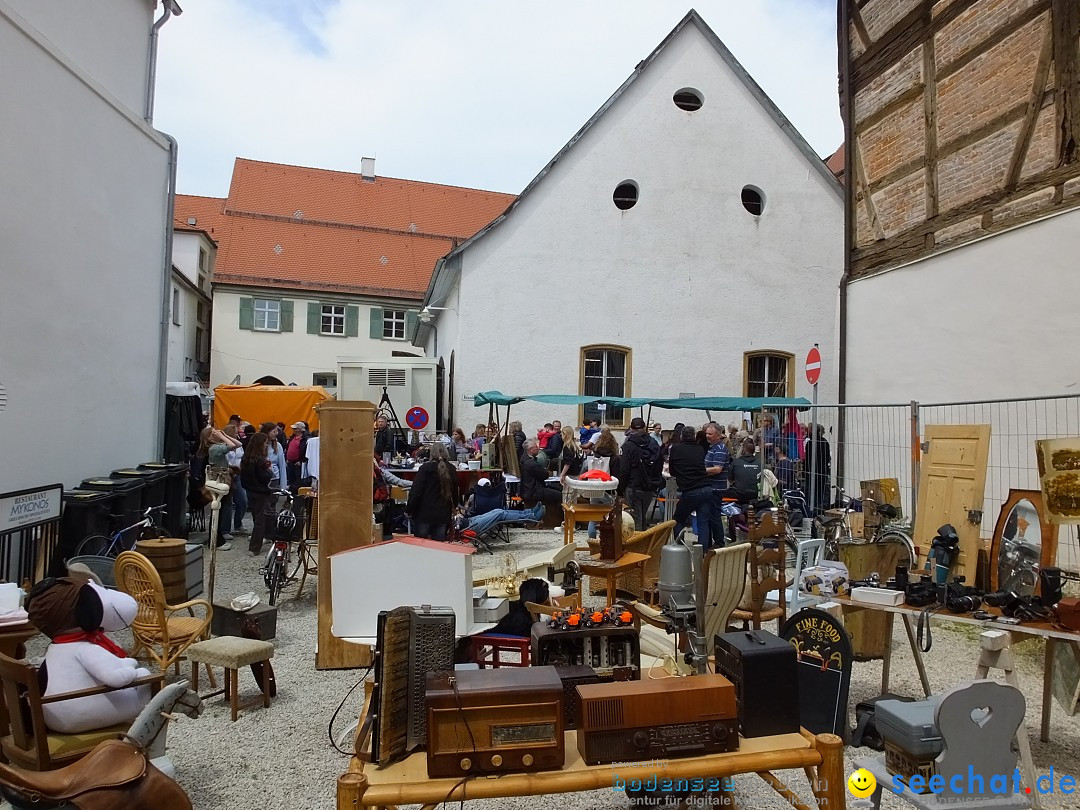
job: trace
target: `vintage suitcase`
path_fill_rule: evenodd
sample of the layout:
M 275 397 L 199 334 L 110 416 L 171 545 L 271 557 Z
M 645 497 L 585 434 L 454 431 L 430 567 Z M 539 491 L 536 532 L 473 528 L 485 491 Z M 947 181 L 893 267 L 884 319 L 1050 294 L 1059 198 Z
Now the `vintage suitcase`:
M 554 667 L 505 667 L 496 669 L 429 672 L 426 677 L 427 759 L 429 777 L 436 778 L 556 769 L 564 764 L 563 685 Z
M 878 701 L 875 708 L 875 724 L 885 745 L 886 767 L 891 774 L 901 777 L 906 782 L 910 777 L 918 775 L 927 779 L 935 773 L 934 761 L 943 749 L 942 737 L 935 723 L 935 712 L 941 700 L 941 696 L 934 696 L 925 700 L 911 702 L 895 700 Z
M 214 603 L 211 624 L 212 634 L 216 636 L 243 636 L 242 628 L 245 621 L 255 621 L 258 627 L 259 639 L 264 640 L 275 639 L 276 632 L 277 606 L 270 606 L 260 602 L 254 607 L 247 611 L 237 611 L 230 607 L 229 603 Z
M 715 638 L 716 671 L 725 676 L 735 685 L 739 719 L 742 736 L 747 738 L 799 732 L 800 724 L 797 652 L 791 643 L 765 630 L 718 634 Z

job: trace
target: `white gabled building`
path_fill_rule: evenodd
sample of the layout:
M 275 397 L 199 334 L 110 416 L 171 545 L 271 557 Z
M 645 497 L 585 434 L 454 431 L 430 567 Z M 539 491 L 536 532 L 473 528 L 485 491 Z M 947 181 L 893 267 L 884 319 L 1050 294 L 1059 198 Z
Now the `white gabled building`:
M 816 342 L 826 363 L 819 397 L 834 402 L 837 292 L 843 269 L 843 207 L 841 186 L 822 161 L 695 11 L 690 12 L 537 176 L 502 217 L 441 259 L 424 298 L 430 320 L 421 322 L 415 342 L 445 361 L 452 422 L 467 428 L 487 414 L 471 405 L 471 395 L 493 388 L 512 395 L 542 393 L 674 397 L 687 393 L 718 396 L 810 396 L 801 366 L 806 353 Z M 596 413 L 527 402 L 513 407 L 528 429 L 554 417 L 569 424 Z M 668 428 L 676 419 L 704 422 L 701 412 L 653 412 Z M 607 413 L 609 424 L 626 425 L 630 413 Z
M 4 76 L 0 107 L 0 272 L 5 290 L 0 301 L 0 419 L 6 463 L 0 465 L 0 492 L 55 483 L 75 485 L 86 478 L 162 457 L 168 318 L 165 295 L 170 283 L 169 237 L 175 152 L 170 139 L 152 127 L 154 44 L 168 18 L 179 11 L 174 0 L 111 0 L 107 2 L 68 2 L 64 0 L 0 0 L 0 75 Z

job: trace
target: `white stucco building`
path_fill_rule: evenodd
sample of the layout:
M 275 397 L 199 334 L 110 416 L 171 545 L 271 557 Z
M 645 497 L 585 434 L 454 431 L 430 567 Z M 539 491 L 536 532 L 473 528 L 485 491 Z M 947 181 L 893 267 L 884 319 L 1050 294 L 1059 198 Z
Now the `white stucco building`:
M 424 300 L 432 319 L 420 327 L 416 342 L 445 361 L 452 422 L 468 429 L 488 412 L 471 406 L 474 393 L 495 389 L 513 395 L 544 393 L 648 397 L 709 396 L 811 396 L 802 368 L 806 353 L 816 342 L 825 361 L 819 393 L 822 402 L 836 398 L 835 340 L 838 284 L 843 270 L 843 209 L 841 188 L 836 178 L 696 12 L 691 11 L 528 186 L 504 216 L 440 260 Z M 596 413 L 527 402 L 513 407 L 528 432 L 553 417 L 569 424 Z M 701 412 L 653 412 L 668 427 L 678 419 L 701 424 Z M 607 413 L 608 423 L 626 425 L 630 413 Z
M 202 230 L 219 245 L 212 271 L 213 307 L 210 352 L 210 385 L 267 383 L 325 386 L 332 394 L 337 388 L 339 359 L 422 357 L 424 353 L 406 339 L 436 260 L 496 217 L 513 201 L 513 195 L 376 176 L 372 159 L 364 159 L 361 173 L 325 170 L 237 158 L 227 199 L 176 195 L 176 225 Z
M 217 245 L 207 233 L 185 223 L 184 227 L 174 224 L 172 249 L 172 280 L 169 303 L 169 338 L 167 370 L 169 382 L 196 382 L 205 387 L 209 382 L 209 352 L 211 313 L 210 282 Z
M 5 76 L 0 131 L 0 263 L 5 292 L 0 301 L 0 428 L 5 436 L 0 492 L 51 483 L 78 484 L 81 479 L 161 457 L 167 327 L 166 290 L 170 282 L 169 231 L 175 153 L 168 138 L 152 128 L 152 72 L 156 32 L 177 9 L 171 0 L 103 0 L 89 4 L 55 0 L 0 0 L 0 75 Z

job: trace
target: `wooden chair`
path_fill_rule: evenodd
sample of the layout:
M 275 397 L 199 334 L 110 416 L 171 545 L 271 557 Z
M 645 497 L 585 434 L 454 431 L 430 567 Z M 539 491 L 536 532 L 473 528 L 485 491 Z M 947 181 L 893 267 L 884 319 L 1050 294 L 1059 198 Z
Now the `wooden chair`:
M 676 521 L 667 521 L 640 532 L 636 532 L 622 542 L 624 553 L 631 552 L 647 554 L 651 558 L 645 564 L 643 572 L 633 570 L 619 577 L 617 584 L 619 590 L 649 604 L 655 604 L 657 597 L 656 585 L 659 574 L 661 548 L 669 542 Z M 603 582 L 592 585 L 591 594 L 596 595 L 605 593 Z M 594 554 L 599 553 L 599 540 L 589 539 L 589 551 Z
M 190 645 L 209 636 L 213 610 L 209 602 L 201 599 L 191 600 L 175 605 L 167 605 L 160 576 L 148 559 L 137 552 L 125 551 L 117 558 L 115 566 L 116 578 L 119 589 L 131 595 L 138 604 L 137 615 L 131 626 L 135 642 L 134 656 L 145 649 L 164 673 L 173 664 L 179 675 L 179 660 Z M 193 608 L 202 608 L 206 613 L 201 617 L 195 616 Z M 210 682 L 216 685 L 211 671 Z M 188 615 L 175 615 L 185 610 Z
M 704 635 L 710 644 L 715 635 L 726 630 L 728 621 L 745 590 L 747 577 L 747 560 L 750 544 L 745 543 L 711 550 L 704 556 L 705 588 Z M 666 621 L 658 610 L 640 603 L 633 606 L 635 613 L 641 618 L 641 645 L 643 655 L 647 651 L 655 656 L 671 651 L 672 645 L 667 635 L 656 633 L 666 627 Z
M 786 513 L 782 510 L 768 510 L 758 518 L 752 509 L 748 512 L 749 534 L 749 587 L 738 607 L 732 613 L 732 617 L 743 622 L 744 627 L 751 623 L 755 630 L 760 629 L 763 623 L 778 619 L 781 625 L 787 618 L 787 584 L 785 580 L 786 562 Z M 766 601 L 770 591 L 776 591 L 778 598 L 776 604 Z M 774 541 L 766 547 L 766 540 Z
M 163 684 L 163 675 L 154 675 L 136 679 L 128 686 L 116 688 L 105 686 L 96 687 L 44 697 L 40 685 L 38 668 L 0 654 L 0 681 L 10 716 L 10 734 L 0 739 L 0 751 L 14 765 L 31 771 L 48 771 L 73 763 L 87 754 L 103 741 L 116 738 L 129 731 L 131 723 L 127 722 L 97 730 L 70 734 L 49 731 L 46 726 L 42 706 L 76 698 L 107 693 L 141 685 L 150 685 L 152 693 L 156 694 Z

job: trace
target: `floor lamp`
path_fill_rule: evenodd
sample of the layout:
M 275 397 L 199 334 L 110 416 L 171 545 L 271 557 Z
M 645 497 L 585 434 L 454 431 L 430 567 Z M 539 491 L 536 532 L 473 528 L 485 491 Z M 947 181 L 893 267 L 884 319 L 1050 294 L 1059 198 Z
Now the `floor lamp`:
M 210 556 L 210 565 L 208 577 L 208 587 L 209 601 L 213 605 L 216 565 L 218 527 L 220 520 L 221 500 L 231 492 L 231 487 L 227 484 L 209 479 L 205 482 L 205 488 L 212 495 L 209 541 L 211 551 Z

